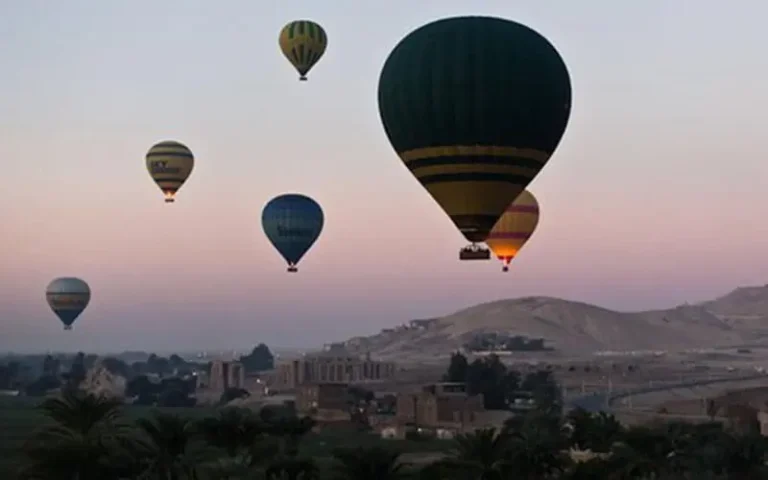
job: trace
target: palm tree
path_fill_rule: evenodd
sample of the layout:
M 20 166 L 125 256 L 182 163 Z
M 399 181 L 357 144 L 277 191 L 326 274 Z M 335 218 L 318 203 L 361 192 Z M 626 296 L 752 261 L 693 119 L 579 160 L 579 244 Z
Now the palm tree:
M 567 414 L 565 419 L 566 427 L 571 446 L 581 450 L 585 450 L 589 448 L 588 444 L 589 442 L 588 434 L 593 423 L 593 417 L 591 413 L 584 409 L 579 407 L 572 410 Z
M 419 480 L 448 480 L 456 477 L 462 471 L 451 468 L 449 461 L 440 460 L 429 464 L 420 469 L 416 478 Z
M 566 446 L 563 437 L 553 436 L 552 431 L 531 429 L 509 434 L 508 447 L 508 460 L 503 463 L 501 471 L 505 472 L 506 478 L 537 479 L 547 478 L 556 473 L 562 472 L 570 463 L 570 457 L 563 451 Z
M 195 464 L 201 462 L 205 452 L 200 449 L 194 449 L 194 425 L 191 420 L 170 414 L 157 413 L 151 418 L 140 418 L 135 422 L 148 441 L 143 442 L 142 457 L 147 464 L 147 474 L 158 480 L 177 480 L 190 477 L 195 469 Z
M 378 447 L 366 448 L 365 447 L 338 449 L 333 452 L 333 456 L 336 461 L 336 470 L 339 480 L 398 480 L 403 478 L 402 468 L 406 465 L 399 461 L 400 453 L 389 449 Z
M 764 437 L 758 434 L 743 435 L 745 436 L 730 437 L 725 443 L 723 450 L 726 468 L 729 478 L 736 480 L 747 479 L 759 479 L 766 478 L 768 471 L 765 465 L 768 452 L 768 440 Z
M 108 424 L 114 424 L 120 416 L 121 402 L 115 399 L 86 393 L 78 391 L 69 391 L 64 393 L 59 397 L 53 397 L 45 400 L 40 407 L 49 418 L 55 421 L 58 425 L 71 431 L 86 435 L 90 433 L 101 425 Z
M 59 397 L 46 399 L 40 407 L 54 423 L 36 432 L 23 446 L 26 462 L 20 473 L 21 479 L 72 480 L 105 480 L 122 478 L 139 473 L 134 456 L 136 445 L 129 433 L 128 426 L 118 422 L 120 413 L 120 402 L 105 397 L 68 390 Z
M 590 450 L 594 452 L 608 452 L 612 444 L 620 439 L 624 429 L 618 421 L 611 415 L 604 412 L 600 412 L 596 414 L 592 414 L 582 409 L 575 409 L 568 414 L 567 419 L 567 423 L 570 427 L 570 432 L 569 437 L 571 446 L 575 447 L 582 450 Z
M 206 465 L 205 469 L 212 472 L 213 478 L 220 479 L 249 478 L 258 468 L 268 462 L 279 450 L 273 439 L 267 436 L 268 428 L 252 411 L 245 408 L 229 407 L 220 410 L 218 417 L 208 417 L 198 423 L 197 428 L 209 445 L 224 451 L 227 457 Z
M 244 455 L 249 455 L 249 451 L 263 436 L 265 429 L 263 425 L 255 415 L 248 409 L 233 407 L 227 407 L 219 412 L 218 417 L 208 417 L 199 422 L 198 426 L 199 430 L 210 445 L 222 449 L 228 456 L 232 458 Z
M 610 460 L 597 457 L 580 462 L 575 463 L 562 478 L 569 480 L 586 480 L 607 479 L 612 478 L 611 475 L 613 465 L 611 464 Z
M 473 433 L 461 434 L 455 438 L 453 448 L 446 459 L 439 461 L 433 470 L 441 470 L 445 472 L 455 472 L 454 475 L 470 476 L 479 480 L 502 480 L 504 468 L 507 461 L 508 445 L 509 436 L 493 428 L 477 430 Z M 427 475 L 430 470 L 426 469 L 423 475 Z
M 552 411 L 535 409 L 524 415 L 514 416 L 505 421 L 503 430 L 505 433 L 520 432 L 537 432 L 537 435 L 545 435 L 559 442 L 564 449 L 568 443 L 568 429 L 564 423 L 560 415 Z
M 311 418 L 306 416 L 301 418 L 293 417 L 281 417 L 268 420 L 265 424 L 265 432 L 270 435 L 280 439 L 280 446 L 279 448 L 283 455 L 294 456 L 298 454 L 299 445 L 302 438 L 315 426 L 315 421 Z
M 301 459 L 293 457 L 283 457 L 271 463 L 265 471 L 265 476 L 266 480 L 317 480 L 319 477 L 319 470 L 313 459 Z
M 705 404 L 706 415 L 710 418 L 710 421 L 714 421 L 715 418 L 719 412 L 721 406 L 713 399 L 706 399 Z

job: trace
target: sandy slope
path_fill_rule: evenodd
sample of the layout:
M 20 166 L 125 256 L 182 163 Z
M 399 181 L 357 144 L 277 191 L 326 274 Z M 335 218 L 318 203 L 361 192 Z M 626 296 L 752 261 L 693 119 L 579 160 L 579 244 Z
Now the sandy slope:
M 348 350 L 359 353 L 369 352 L 379 357 L 395 359 L 409 357 L 422 359 L 449 354 L 479 332 L 499 332 L 545 338 L 549 344 L 564 354 L 580 354 L 602 350 L 673 350 L 753 343 L 768 333 L 768 286 L 739 288 L 727 295 L 711 301 L 695 305 L 684 305 L 672 309 L 638 312 L 619 312 L 584 303 L 548 297 L 529 297 L 497 301 L 474 306 L 435 320 L 426 329 L 400 328 L 368 337 L 357 337 L 346 342 Z

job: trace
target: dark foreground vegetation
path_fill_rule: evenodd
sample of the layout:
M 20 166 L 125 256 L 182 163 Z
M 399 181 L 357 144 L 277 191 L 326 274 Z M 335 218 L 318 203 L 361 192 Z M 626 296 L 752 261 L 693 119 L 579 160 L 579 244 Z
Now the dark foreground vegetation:
M 159 412 L 131 422 L 122 415 L 124 407 L 115 401 L 71 390 L 56 398 L 46 399 L 40 407 L 50 420 L 20 446 L 17 478 L 27 480 L 207 480 L 245 480 L 250 479 L 283 480 L 337 479 L 343 480 L 436 479 L 454 480 L 561 479 L 768 479 L 765 463 L 768 442 L 749 425 L 724 426 L 718 423 L 695 425 L 676 423 L 626 429 L 608 414 L 593 415 L 578 409 L 564 416 L 555 408 L 538 409 L 510 419 L 501 429 L 481 430 L 444 441 L 444 453 L 437 455 L 427 453 L 402 455 L 399 440 L 379 440 L 369 433 L 370 443 L 356 447 L 332 448 L 321 454 L 305 447 L 315 422 L 273 409 L 254 411 L 228 407 L 209 417 L 194 418 Z M 572 449 L 593 451 L 592 459 L 575 461 Z

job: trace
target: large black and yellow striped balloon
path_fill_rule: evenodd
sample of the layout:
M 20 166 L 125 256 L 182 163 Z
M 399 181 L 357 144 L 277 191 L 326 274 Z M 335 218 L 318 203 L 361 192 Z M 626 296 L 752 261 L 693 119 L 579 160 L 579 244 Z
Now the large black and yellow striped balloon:
M 542 36 L 526 26 L 504 19 L 485 17 L 457 17 L 440 20 L 423 26 L 407 35 L 388 56 L 380 76 L 378 94 L 380 115 L 387 135 L 401 159 L 450 217 L 467 239 L 473 242 L 483 242 L 507 207 L 537 175 L 559 144 L 569 119 L 571 104 L 571 84 L 566 66 L 555 48 Z
M 146 155 L 146 166 L 151 176 L 164 194 L 166 203 L 174 202 L 176 193 L 186 181 L 190 175 L 194 166 L 194 156 L 188 147 L 176 141 L 163 141 L 153 146 Z
M 299 80 L 306 81 L 307 79 L 306 75 L 310 70 L 319 60 L 325 52 L 328 42 L 326 33 L 320 25 L 314 22 L 307 20 L 298 20 L 288 23 L 281 31 L 279 37 L 279 44 L 283 53 L 293 65 L 300 75 Z

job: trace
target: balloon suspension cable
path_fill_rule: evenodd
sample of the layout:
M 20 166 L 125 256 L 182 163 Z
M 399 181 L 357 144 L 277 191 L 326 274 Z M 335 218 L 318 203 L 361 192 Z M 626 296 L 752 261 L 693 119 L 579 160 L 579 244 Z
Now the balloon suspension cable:
M 505 258 L 501 258 L 501 259 L 503 263 L 502 271 L 504 272 L 508 272 L 510 263 L 512 261 L 513 257 L 503 257 Z

